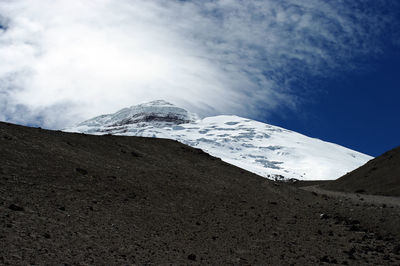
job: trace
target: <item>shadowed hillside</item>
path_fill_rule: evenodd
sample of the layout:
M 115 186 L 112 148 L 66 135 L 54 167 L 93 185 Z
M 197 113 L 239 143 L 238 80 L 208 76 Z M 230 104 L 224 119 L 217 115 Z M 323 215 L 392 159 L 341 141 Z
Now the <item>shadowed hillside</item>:
M 294 187 L 272 182 L 221 161 L 201 151 L 170 140 L 148 138 L 105 136 L 93 136 L 44 130 L 0 123 L 0 265 L 48 264 L 52 265 L 65 264 L 125 265 L 130 264 L 237 264 L 302 265 L 323 263 L 386 265 L 400 263 L 400 231 L 398 227 L 400 220 L 400 210 L 396 207 L 385 207 L 355 203 L 300 190 Z
M 370 161 L 363 166 L 349 173 L 335 181 L 322 186 L 325 188 L 348 192 L 353 192 L 391 196 L 396 196 L 400 197 L 400 146 Z

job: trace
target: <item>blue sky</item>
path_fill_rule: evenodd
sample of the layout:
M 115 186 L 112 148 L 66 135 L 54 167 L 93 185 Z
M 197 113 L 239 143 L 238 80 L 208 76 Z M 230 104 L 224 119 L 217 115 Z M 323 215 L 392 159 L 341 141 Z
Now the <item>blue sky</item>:
M 309 86 L 322 88 L 322 92 L 315 96 L 307 103 L 302 106 L 302 114 L 288 113 L 282 117 L 279 113 L 274 115 L 270 122 L 312 136 L 343 145 L 373 156 L 377 156 L 391 149 L 400 145 L 400 54 L 398 47 L 389 47 L 381 57 L 369 61 L 367 69 L 363 71 L 347 73 L 334 78 L 326 78 L 311 82 Z
M 256 0 L 252 1 L 234 0 L 177 1 L 148 0 L 95 0 L 91 1 L 45 0 L 0 1 L 0 120 L 55 129 L 63 128 L 97 115 L 112 112 L 128 106 L 156 99 L 164 99 L 205 116 L 221 114 L 234 114 L 282 126 L 310 136 L 337 143 L 371 155 L 377 155 L 399 144 L 397 138 L 399 131 L 397 124 L 399 83 L 398 72 L 400 37 L 399 22 L 400 2 L 389 0 Z

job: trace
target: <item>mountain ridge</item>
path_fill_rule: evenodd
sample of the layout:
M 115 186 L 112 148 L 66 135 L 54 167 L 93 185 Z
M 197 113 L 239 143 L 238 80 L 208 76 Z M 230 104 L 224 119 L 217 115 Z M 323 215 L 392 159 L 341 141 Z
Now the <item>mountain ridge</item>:
M 356 169 L 336 180 L 322 186 L 328 189 L 349 192 L 372 194 L 379 195 L 400 197 L 400 146 L 399 146 L 375 158 L 359 168 Z

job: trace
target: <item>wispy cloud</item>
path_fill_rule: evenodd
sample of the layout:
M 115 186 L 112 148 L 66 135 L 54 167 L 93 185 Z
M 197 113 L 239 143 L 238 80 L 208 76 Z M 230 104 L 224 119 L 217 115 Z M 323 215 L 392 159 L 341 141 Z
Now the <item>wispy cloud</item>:
M 305 76 L 323 76 L 339 70 L 346 71 L 351 70 L 356 58 L 380 54 L 382 35 L 393 22 L 389 1 L 381 0 L 379 6 L 371 0 L 335 1 L 313 0 L 281 0 L 249 1 L 233 0 L 203 1 L 119 0 L 70 1 L 64 0 L 0 0 L 0 119 L 27 124 L 38 124 L 53 128 L 62 127 L 89 117 L 145 101 L 161 98 L 180 104 L 204 115 L 220 113 L 235 113 L 254 117 L 260 111 L 269 112 L 281 107 L 294 108 L 301 99 L 292 85 Z

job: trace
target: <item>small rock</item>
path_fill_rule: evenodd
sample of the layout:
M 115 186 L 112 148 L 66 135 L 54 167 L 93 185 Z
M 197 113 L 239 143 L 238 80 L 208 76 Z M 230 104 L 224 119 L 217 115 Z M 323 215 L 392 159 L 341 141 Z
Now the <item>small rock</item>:
M 326 214 L 320 214 L 320 219 L 323 219 L 324 220 L 329 218 L 330 217 Z
M 350 250 L 345 252 L 346 253 L 348 254 L 348 258 L 354 260 L 356 259 L 354 255 L 355 252 L 356 254 L 356 250 L 353 246 Z
M 400 244 L 396 245 L 393 249 L 393 253 L 399 255 L 400 255 Z
M 363 189 L 359 189 L 354 192 L 356 193 L 363 193 L 367 192 Z
M 76 168 L 76 171 L 81 174 L 83 175 L 87 175 L 88 173 L 88 171 L 84 169 L 80 168 Z
M 321 258 L 320 259 L 321 262 L 325 262 L 329 263 L 330 261 L 328 257 L 329 256 L 324 256 Z
M 44 233 L 43 236 L 44 237 L 47 239 L 50 239 L 51 238 L 50 234 L 46 233 Z
M 189 256 L 188 254 L 188 259 L 194 261 L 196 260 L 196 255 L 192 254 L 190 254 Z
M 385 251 L 385 250 L 384 246 L 380 245 L 378 246 L 376 246 L 375 251 L 379 253 L 384 253 Z
M 7 135 L 3 135 L 3 138 L 7 140 L 12 140 L 12 137 Z
M 132 193 L 129 193 L 128 198 L 133 199 L 137 198 L 136 197 L 136 194 L 134 192 L 130 192 Z
M 10 210 L 17 211 L 24 211 L 24 208 L 14 204 L 12 204 L 8 207 Z
M 138 153 L 134 151 L 132 151 L 131 154 L 133 157 L 140 157 L 142 156 Z
M 360 231 L 360 227 L 358 225 L 354 224 L 352 224 L 349 229 L 349 231 L 353 231 L 358 232 Z

